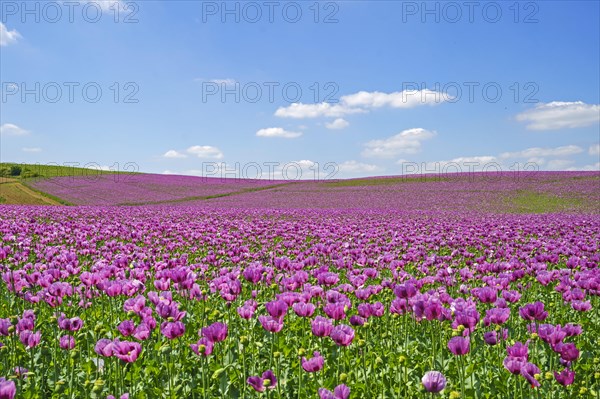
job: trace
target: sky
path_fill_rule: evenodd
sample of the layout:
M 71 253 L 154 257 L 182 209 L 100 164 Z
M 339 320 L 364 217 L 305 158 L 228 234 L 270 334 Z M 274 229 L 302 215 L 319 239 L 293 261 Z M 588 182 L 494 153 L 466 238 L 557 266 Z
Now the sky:
M 159 173 L 256 178 L 318 179 L 481 170 L 600 170 L 600 1 L 447 2 L 379 1 L 71 1 L 1 1 L 0 6 L 0 161 L 68 165 Z

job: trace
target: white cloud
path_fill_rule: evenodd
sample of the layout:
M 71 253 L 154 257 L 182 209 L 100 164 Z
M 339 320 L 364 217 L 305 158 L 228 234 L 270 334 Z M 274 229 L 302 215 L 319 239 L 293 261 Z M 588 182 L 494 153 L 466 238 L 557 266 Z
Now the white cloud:
M 339 119 L 336 119 L 332 122 L 325 125 L 327 129 L 338 130 L 343 129 L 349 126 L 349 122 L 341 118 L 337 118 Z
M 517 115 L 516 120 L 527 123 L 527 129 L 532 130 L 552 130 L 566 128 L 576 128 L 589 126 L 600 121 L 600 105 L 590 104 L 586 104 L 581 101 L 571 102 L 556 102 L 544 103 L 539 104 L 534 108 L 526 111 Z
M 197 145 L 189 147 L 186 151 L 189 154 L 197 156 L 198 158 L 219 159 L 223 158 L 223 153 L 217 147 L 209 146 L 199 146 Z
M 352 107 L 380 108 L 386 106 L 394 108 L 410 108 L 422 105 L 435 105 L 453 98 L 444 93 L 425 89 L 423 90 L 407 90 L 399 92 L 385 93 L 376 91 L 372 92 L 361 91 L 353 94 L 341 97 L 341 102 L 346 105 Z
M 174 159 L 181 158 L 185 158 L 188 156 L 175 150 L 170 150 L 163 154 L 164 159 L 165 158 L 169 158 Z
M 84 166 L 85 168 L 93 170 L 110 171 L 112 171 L 111 170 L 110 166 L 106 165 L 93 164 L 88 166 L 89 165 Z
M 311 104 L 293 103 L 287 107 L 281 107 L 276 110 L 275 116 L 286 118 L 305 119 L 303 118 L 331 117 L 341 117 L 350 114 L 363 113 L 367 111 L 361 109 L 348 107 L 338 104 L 332 104 L 324 102 L 323 103 Z
M 417 173 L 446 173 L 469 172 L 481 171 L 485 170 L 490 171 L 495 171 L 501 165 L 497 162 L 497 158 L 493 156 L 473 156 L 469 157 L 459 157 L 448 160 L 433 162 L 428 162 L 420 164 L 403 160 L 398 164 L 406 164 L 402 166 L 408 174 Z M 414 169 L 407 164 L 413 164 L 417 169 Z
M 507 152 L 500 154 L 500 158 L 527 158 L 550 157 L 555 156 L 557 157 L 573 155 L 583 152 L 583 149 L 577 146 L 573 145 L 564 146 L 553 148 L 547 148 L 535 147 L 516 152 Z
M 274 137 L 285 138 L 290 139 L 299 137 L 303 134 L 300 132 L 296 132 L 288 131 L 280 127 L 274 127 L 272 128 L 267 128 L 261 129 L 256 132 L 256 136 L 261 137 Z
M 437 92 L 426 89 L 424 90 L 407 90 L 399 92 L 385 93 L 376 91 L 372 92 L 361 91 L 356 93 L 340 97 L 339 104 L 333 104 L 325 102 L 313 104 L 294 103 L 286 107 L 281 107 L 276 110 L 275 116 L 286 118 L 292 118 L 301 119 L 306 118 L 329 117 L 339 118 L 346 115 L 360 113 L 366 113 L 371 109 L 384 107 L 399 108 L 412 108 L 421 105 L 435 105 L 453 99 L 445 93 Z
M 381 170 L 380 166 L 358 162 L 354 160 L 346 161 L 338 165 L 340 172 L 345 173 L 371 173 L 376 172 Z
M 572 171 L 600 171 L 600 162 L 596 162 L 598 163 L 586 165 L 582 167 L 570 167 L 565 170 Z
M 368 157 L 389 158 L 399 154 L 412 154 L 420 151 L 422 141 L 427 140 L 435 136 L 437 133 L 421 128 L 415 128 L 411 129 L 405 130 L 389 138 L 370 141 L 363 145 L 365 148 L 362 153 L 362 156 Z
M 116 11 L 120 12 L 124 11 L 124 4 L 119 0 L 86 0 L 87 3 L 92 3 L 94 7 L 98 7 L 102 10 L 108 12 L 112 12 Z M 93 10 L 89 12 L 91 16 L 92 15 Z
M 16 125 L 8 123 L 7 123 L 0 125 L 0 135 L 3 136 L 24 136 L 29 134 L 30 132 Z
M 0 46 L 7 46 L 11 44 L 16 43 L 17 40 L 22 37 L 18 31 L 14 30 L 9 31 L 5 25 L 1 22 L 0 23 Z
M 42 151 L 42 149 L 38 147 L 23 147 L 22 150 L 23 152 L 34 153 L 38 153 Z
M 570 160 L 560 159 L 554 159 L 556 160 L 551 160 L 547 162 L 547 164 L 546 169 L 551 170 L 564 170 L 568 167 L 574 164 L 574 161 Z
M 236 81 L 235 79 L 227 78 L 223 79 L 211 79 L 210 82 L 215 83 L 220 85 L 231 86 L 235 85 Z
M 600 143 L 596 143 L 598 144 L 591 145 L 589 148 L 589 154 L 593 156 L 596 155 L 596 156 L 600 155 Z

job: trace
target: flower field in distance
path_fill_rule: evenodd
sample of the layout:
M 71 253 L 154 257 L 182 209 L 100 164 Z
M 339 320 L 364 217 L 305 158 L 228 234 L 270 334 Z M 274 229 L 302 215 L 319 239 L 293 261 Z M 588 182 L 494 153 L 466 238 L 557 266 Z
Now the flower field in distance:
M 41 179 L 34 187 L 75 204 L 78 200 L 90 206 L 0 206 L 0 398 L 454 398 L 600 398 L 600 297 L 600 229 L 598 173 L 534 173 L 520 180 L 507 175 L 492 181 L 458 176 L 432 181 L 368 180 L 329 182 L 234 183 L 216 192 L 191 182 L 177 202 L 170 194 L 147 198 L 148 187 L 140 183 L 139 199 L 122 201 L 117 180 L 103 189 L 113 193 L 96 205 L 86 185 L 73 186 L 67 199 Z M 147 203 L 140 206 L 110 206 L 123 202 Z

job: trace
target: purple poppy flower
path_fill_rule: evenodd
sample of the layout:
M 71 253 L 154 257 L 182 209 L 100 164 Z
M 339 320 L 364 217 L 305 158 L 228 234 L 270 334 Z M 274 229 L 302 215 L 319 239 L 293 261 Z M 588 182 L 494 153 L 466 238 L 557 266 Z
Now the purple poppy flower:
M 485 343 L 492 346 L 497 344 L 499 342 L 498 335 L 496 331 L 492 331 L 484 333 L 483 338 Z
M 139 356 L 141 352 L 142 348 L 140 344 L 136 342 L 122 341 L 116 341 L 113 348 L 114 356 L 125 362 L 130 363 L 135 362 Z
M 409 309 L 408 303 L 406 299 L 401 298 L 397 298 L 392 301 L 389 309 L 390 313 L 401 314 L 402 314 L 406 313 Z
M 482 287 L 484 288 L 477 289 L 475 293 L 478 299 L 483 303 L 493 303 L 496 301 L 497 297 L 497 291 L 494 289 L 490 287 Z
M 503 325 L 509 318 L 510 316 L 510 308 L 493 308 L 487 310 L 484 319 L 484 325 L 488 326 L 491 324 Z
M 422 378 L 422 384 L 427 392 L 438 393 L 442 391 L 445 387 L 447 382 L 446 379 L 442 373 L 437 371 L 428 371 Z
M 333 341 L 339 346 L 346 346 L 350 345 L 354 338 L 355 334 L 354 330 L 350 326 L 341 324 L 342 325 L 335 326 L 331 332 L 330 336 Z
M 10 333 L 9 329 L 12 327 L 12 323 L 11 323 L 10 319 L 6 318 L 7 319 L 1 319 L 0 317 L 0 335 L 3 336 L 8 336 Z
M 145 340 L 149 338 L 150 334 L 150 329 L 146 324 L 144 321 L 137 326 L 132 334 L 133 337 L 138 340 Z
M 552 348 L 560 355 L 561 359 L 567 362 L 571 362 L 577 360 L 579 357 L 580 352 L 579 351 L 574 343 L 560 343 Z
M 567 337 L 577 336 L 582 334 L 583 330 L 581 325 L 569 323 L 563 327 L 563 331 L 565 332 Z
M 94 349 L 97 354 L 105 357 L 109 357 L 113 356 L 113 352 L 114 345 L 115 345 L 113 341 L 108 339 L 101 339 L 97 341 L 97 342 Z
M 145 307 L 146 299 L 143 295 L 139 295 L 134 298 L 127 299 L 124 304 L 123 308 L 125 312 L 133 311 L 133 312 L 137 313 L 141 312 L 144 307 Z
M 68 331 L 77 331 L 81 329 L 83 325 L 83 321 L 79 318 L 78 317 L 70 318 L 66 318 L 64 314 L 60 314 L 62 315 L 58 318 L 58 324 L 60 329 Z
M 532 388 L 539 387 L 540 385 L 539 381 L 536 380 L 534 376 L 541 373 L 540 369 L 534 364 L 527 362 L 521 368 L 520 372 L 523 377 L 525 377 L 532 387 Z
M 308 303 L 302 302 L 297 302 L 292 306 L 295 313 L 300 317 L 311 317 L 314 313 L 316 308 L 315 305 L 309 302 Z
M 372 309 L 370 304 L 366 303 L 362 303 L 358 305 L 357 310 L 360 317 L 367 319 L 372 316 Z
M 202 328 L 201 335 L 207 338 L 216 343 L 223 341 L 227 338 L 228 334 L 228 327 L 226 323 L 216 322 L 206 327 Z
M 253 284 L 254 284 L 258 283 L 261 279 L 263 275 L 263 270 L 262 266 L 252 266 L 252 265 L 244 269 L 244 270 L 242 274 L 245 279 Z
M 385 313 L 385 309 L 384 305 L 380 302 L 375 302 L 375 303 L 371 305 L 371 311 L 373 316 L 377 317 L 381 317 Z
M 544 304 L 539 301 L 527 304 L 520 308 L 519 311 L 520 316 L 524 319 L 533 321 L 534 320 L 542 321 L 546 319 L 548 315 L 547 311 L 544 310 Z
M 333 329 L 333 325 L 331 320 L 321 316 L 317 316 L 311 323 L 311 330 L 314 335 L 320 337 L 325 337 L 330 335 Z
M 466 338 L 457 336 L 451 338 L 448 343 L 448 347 L 451 352 L 455 355 L 460 355 L 458 356 L 466 355 L 470 350 L 470 343 L 469 338 Z
M 452 324 L 452 327 L 455 328 L 461 325 L 465 327 L 468 332 L 472 332 L 475 328 L 480 319 L 480 314 L 476 309 L 472 308 L 468 308 L 461 311 L 456 311 L 455 315 L 455 319 Z
M 15 381 L 7 380 L 3 377 L 0 377 L 0 399 L 14 399 L 16 394 L 16 386 L 14 382 Z
M 522 358 L 517 358 L 509 356 L 508 356 L 504 359 L 503 363 L 504 367 L 511 373 L 515 375 L 520 374 L 522 366 L 527 362 L 523 360 L 520 359 Z
M 35 347 L 40 343 L 41 337 L 41 332 L 39 331 L 34 333 L 34 332 L 28 330 L 24 330 L 26 331 L 22 331 L 19 335 L 19 338 L 22 344 L 26 346 L 27 348 L 31 348 Z
M 75 338 L 69 335 L 65 335 L 60 338 L 59 344 L 60 348 L 66 350 L 70 350 L 74 349 L 76 344 L 75 342 Z
M 318 371 L 322 369 L 324 364 L 324 359 L 318 351 L 315 351 L 312 358 L 308 360 L 303 356 L 301 360 L 301 365 L 304 370 L 308 372 L 314 372 Z
M 345 305 L 342 303 L 329 303 L 324 306 L 323 310 L 326 315 L 330 318 L 336 320 L 342 320 L 346 317 L 345 310 Z M 366 304 L 362 304 L 360 305 L 365 305 L 369 306 Z
M 274 318 L 270 316 L 260 315 L 258 319 L 264 329 L 272 333 L 277 333 L 282 330 L 282 329 L 284 325 L 282 320 L 278 318 Z
M 524 344 L 520 342 L 517 342 L 513 345 L 507 347 L 507 352 L 508 356 L 514 358 L 519 359 L 525 361 L 527 361 L 528 357 L 528 347 L 529 341 L 528 341 Z
M 332 392 L 325 388 L 319 388 L 318 392 L 320 399 L 348 399 L 350 394 L 350 388 L 343 384 L 340 384 L 334 388 L 334 391 Z
M 399 298 L 406 299 L 414 297 L 417 293 L 417 289 L 414 284 L 408 282 L 406 283 L 397 285 L 394 289 L 394 291 L 395 295 Z
M 179 311 L 179 304 L 175 302 L 171 302 L 169 303 L 161 301 L 156 306 L 156 311 L 163 319 L 167 320 L 171 319 L 174 321 L 180 321 L 185 317 L 186 313 L 185 311 Z
M 195 354 L 199 356 L 201 355 L 206 357 L 211 355 L 213 351 L 214 345 L 213 341 L 205 337 L 201 337 L 198 342 L 194 344 L 190 344 L 190 347 Z
M 428 301 L 425 305 L 423 312 L 424 315 L 426 319 L 430 321 L 436 319 L 441 320 L 443 313 L 443 309 L 442 304 L 436 301 Z
M 562 329 L 560 325 L 555 326 L 550 324 L 541 324 L 538 328 L 538 334 L 540 338 L 545 342 L 552 346 L 554 346 L 562 342 L 566 336 L 566 332 Z
M 563 369 L 560 373 L 554 372 L 554 374 L 556 381 L 560 384 L 564 386 L 567 386 L 573 384 L 575 376 L 575 372 L 572 371 L 568 369 Z
M 277 384 L 277 379 L 272 370 L 268 370 L 263 372 L 261 377 L 256 376 L 252 376 L 247 379 L 247 383 L 254 388 L 257 392 L 263 392 L 267 389 L 274 389 Z
M 134 332 L 135 328 L 135 323 L 131 320 L 123 320 L 117 327 L 117 328 L 122 335 L 126 337 L 130 335 Z
M 584 312 L 591 310 L 592 306 L 590 301 L 589 300 L 587 301 L 572 301 L 571 304 L 572 308 L 577 311 Z
M 245 305 L 237 308 L 237 311 L 240 317 L 244 319 L 249 320 L 253 317 L 255 310 L 254 308 L 250 306 Z
M 361 316 L 357 315 L 354 315 L 350 317 L 349 321 L 352 326 L 360 326 L 364 325 L 365 321 Z
M 35 319 L 31 318 L 25 317 L 24 318 L 20 318 L 18 322 L 17 321 L 16 329 L 17 333 L 27 330 L 33 331 L 34 327 L 34 323 Z
M 287 312 L 289 307 L 288 307 L 287 303 L 281 300 L 274 300 L 276 301 L 272 301 L 265 304 L 267 311 L 271 317 L 276 318 L 280 318 L 284 316 Z
M 169 339 L 174 339 L 184 335 L 185 331 L 185 325 L 180 321 L 176 321 L 174 322 L 163 322 L 160 327 L 160 330 L 163 335 Z

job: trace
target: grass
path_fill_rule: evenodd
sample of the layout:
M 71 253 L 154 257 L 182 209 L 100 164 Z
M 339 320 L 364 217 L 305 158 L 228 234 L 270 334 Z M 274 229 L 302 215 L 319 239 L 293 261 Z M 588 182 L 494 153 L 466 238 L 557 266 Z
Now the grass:
M 393 185 L 404 183 L 413 183 L 436 182 L 446 181 L 448 179 L 440 177 L 430 177 L 432 176 L 424 177 L 412 177 L 405 176 L 401 177 L 384 178 L 386 177 L 376 178 L 354 179 L 333 181 L 322 183 L 324 185 L 328 187 L 343 187 L 366 186 Z
M 65 202 L 59 199 L 33 189 L 15 179 L 0 178 L 0 204 L 37 205 L 58 205 L 65 204 Z
M 505 199 L 508 211 L 515 213 L 552 213 L 586 208 L 587 203 L 583 199 L 574 197 L 560 197 L 552 194 L 520 190 Z
M 0 163 L 0 172 L 7 173 L 3 176 L 19 179 L 48 178 L 72 176 L 95 176 L 109 174 L 132 174 L 135 172 L 119 171 L 120 172 L 92 169 L 72 166 L 45 164 L 32 164 L 10 163 Z M 11 167 L 15 167 L 17 166 L 21 168 L 20 174 L 15 176 L 6 176 Z

